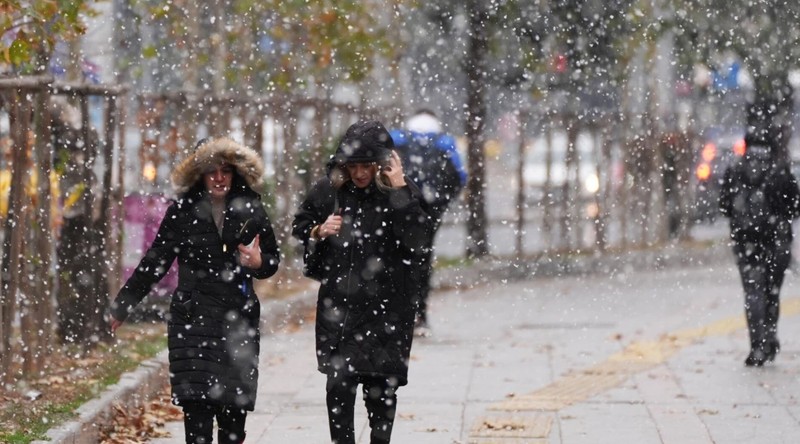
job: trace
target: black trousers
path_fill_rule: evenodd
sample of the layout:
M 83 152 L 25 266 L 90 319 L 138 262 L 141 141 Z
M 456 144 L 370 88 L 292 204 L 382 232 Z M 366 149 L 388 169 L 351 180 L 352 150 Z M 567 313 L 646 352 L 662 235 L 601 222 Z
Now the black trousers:
M 436 217 L 432 216 L 434 221 L 430 234 L 425 244 L 426 250 L 422 258 L 422 264 L 420 268 L 420 286 L 419 299 L 417 302 L 417 320 L 427 323 L 427 303 L 430 291 L 430 282 L 433 270 L 434 243 L 436 234 L 441 225 L 441 217 L 443 213 L 437 213 Z
M 355 444 L 354 413 L 357 388 L 361 382 L 363 397 L 368 414 L 371 431 L 370 438 L 371 444 L 380 444 L 389 443 L 396 410 L 396 384 L 386 379 L 371 378 L 360 380 L 352 375 L 345 375 L 338 372 L 328 376 L 326 388 L 327 393 L 326 397 L 328 412 L 331 439 L 333 444 Z
M 213 427 L 215 417 L 218 425 L 218 444 L 240 444 L 244 442 L 245 436 L 245 429 L 246 411 L 232 406 L 219 406 L 202 403 L 190 403 L 182 406 L 184 411 L 184 421 L 186 444 L 211 444 L 213 440 Z
M 777 343 L 777 328 L 780 300 L 779 296 L 785 273 L 790 261 L 791 256 L 788 247 L 777 247 L 769 249 L 751 245 L 738 245 L 733 248 L 737 258 L 737 263 L 745 295 L 745 307 L 751 350 L 764 350 L 769 346 Z

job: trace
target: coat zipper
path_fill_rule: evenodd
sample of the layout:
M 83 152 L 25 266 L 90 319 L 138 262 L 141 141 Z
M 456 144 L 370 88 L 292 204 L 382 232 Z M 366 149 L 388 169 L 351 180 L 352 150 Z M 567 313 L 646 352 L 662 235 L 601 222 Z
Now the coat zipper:
M 346 286 L 348 295 L 351 294 L 350 290 L 351 278 L 353 270 L 353 262 L 355 247 L 355 242 L 351 239 L 349 266 L 347 277 L 347 284 Z M 342 325 L 340 335 L 340 342 L 344 340 L 344 337 L 346 325 L 350 310 L 348 306 L 345 315 Z M 359 221 L 360 217 L 360 202 L 357 202 L 357 205 L 355 213 L 356 217 L 354 218 L 353 225 L 355 227 Z

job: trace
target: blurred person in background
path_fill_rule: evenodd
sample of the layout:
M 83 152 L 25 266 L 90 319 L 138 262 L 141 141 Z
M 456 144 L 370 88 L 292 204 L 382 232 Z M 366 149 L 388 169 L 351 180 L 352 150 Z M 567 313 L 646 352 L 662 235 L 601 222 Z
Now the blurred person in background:
M 337 444 L 355 444 L 354 412 L 357 389 L 361 384 L 371 430 L 371 444 L 389 443 L 396 412 L 398 387 L 406 385 L 415 313 L 414 301 L 419 295 L 419 265 L 428 241 L 429 217 L 422 208 L 422 198 L 416 186 L 405 178 L 402 162 L 394 151 L 392 139 L 383 125 L 376 121 L 362 121 L 350 126 L 341 140 L 333 158 L 328 164 L 328 175 L 313 185 L 297 211 L 293 224 L 293 234 L 305 247 L 305 275 L 320 281 L 315 329 L 318 370 L 327 376 L 326 395 L 331 440 Z
M 397 152 L 406 170 L 407 176 L 421 190 L 426 211 L 432 217 L 432 225 L 421 272 L 421 282 L 422 286 L 415 324 L 415 335 L 425 337 L 430 336 L 431 330 L 427 309 L 431 277 L 433 269 L 433 259 L 435 236 L 441 224 L 444 214 L 452 200 L 456 198 L 466 183 L 467 175 L 456 147 L 454 137 L 444 132 L 442 125 L 434 112 L 428 109 L 420 109 L 405 122 L 405 129 L 392 129 L 391 134 Z
M 750 342 L 750 350 L 744 365 L 759 367 L 774 360 L 780 349 L 777 331 L 781 287 L 786 269 L 790 263 L 793 234 L 792 229 L 792 220 L 800 216 L 800 193 L 796 179 L 791 173 L 788 159 L 781 155 L 778 138 L 773 132 L 766 130 L 751 129 L 745 137 L 745 154 L 725 171 L 720 197 L 720 209 L 722 214 L 729 218 L 732 246 L 743 287 L 745 299 L 745 310 Z
M 168 321 L 169 368 L 173 403 L 183 408 L 186 444 L 207 444 L 212 442 L 213 424 L 216 417 L 219 444 L 238 444 L 244 442 L 246 414 L 254 409 L 258 382 L 260 304 L 253 288 L 253 280 L 271 277 L 278 269 L 279 253 L 274 234 L 258 193 L 264 172 L 262 160 L 255 151 L 226 138 L 199 141 L 194 151 L 175 168 L 171 176 L 179 197 L 167 210 L 155 239 L 132 275 L 119 292 L 111 307 L 112 331 L 116 331 L 132 310 L 164 275 L 177 257 L 179 268 L 178 286 L 172 296 Z

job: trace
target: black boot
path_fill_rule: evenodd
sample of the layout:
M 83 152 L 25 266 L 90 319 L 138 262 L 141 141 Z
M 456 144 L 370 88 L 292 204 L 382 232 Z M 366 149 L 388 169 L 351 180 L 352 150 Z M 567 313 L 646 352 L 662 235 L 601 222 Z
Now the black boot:
M 745 361 L 745 365 L 749 367 L 759 367 L 763 366 L 767 359 L 767 355 L 764 350 L 757 348 L 751 350 L 748 356 Z
M 767 362 L 773 362 L 776 356 L 780 351 L 780 345 L 778 339 L 771 339 L 767 344 L 766 354 L 765 352 Z

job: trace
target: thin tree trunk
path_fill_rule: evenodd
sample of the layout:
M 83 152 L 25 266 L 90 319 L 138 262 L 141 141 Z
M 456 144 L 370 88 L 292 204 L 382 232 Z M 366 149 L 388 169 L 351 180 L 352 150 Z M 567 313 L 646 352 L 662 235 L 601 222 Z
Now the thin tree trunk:
M 3 331 L 2 353 L 0 353 L 0 368 L 4 382 L 9 382 L 13 379 L 10 371 L 13 354 L 11 348 L 12 324 L 16 314 L 20 271 L 22 263 L 21 258 L 23 250 L 23 232 L 27 229 L 22 222 L 26 206 L 23 204 L 26 172 L 25 164 L 27 159 L 26 144 L 26 130 L 22 116 L 24 108 L 22 104 L 23 92 L 15 89 L 11 94 L 10 124 L 12 139 L 12 167 L 8 209 L 5 230 L 4 252 L 2 276 L 3 304 L 4 308 L 2 321 Z
M 527 125 L 530 117 L 527 110 L 522 109 L 519 113 L 519 135 L 518 158 L 516 174 L 518 186 L 516 200 L 516 209 L 517 217 L 515 245 L 515 252 L 518 259 L 524 257 L 525 214 L 526 212 L 525 195 L 524 172 L 525 157 L 527 137 L 526 136 Z
M 20 111 L 19 126 L 22 143 L 16 148 L 23 153 L 20 163 L 15 163 L 15 170 L 19 166 L 24 176 L 19 183 L 22 194 L 21 205 L 16 213 L 15 228 L 20 230 L 21 241 L 18 267 L 13 268 L 9 271 L 17 276 L 12 278 L 18 286 L 17 295 L 17 302 L 20 320 L 20 329 L 22 364 L 23 374 L 27 375 L 36 371 L 35 352 L 38 336 L 36 329 L 34 316 L 37 305 L 37 286 L 31 277 L 34 272 L 33 255 L 37 253 L 33 251 L 33 238 L 35 230 L 30 230 L 32 198 L 30 191 L 32 160 L 32 148 L 29 142 L 33 134 L 31 126 L 32 103 L 29 98 L 33 91 L 25 91 L 20 95 L 25 97 L 20 104 Z
M 308 147 L 307 159 L 308 165 L 305 184 L 307 190 L 312 183 L 324 174 L 324 167 L 323 154 L 327 137 L 326 126 L 327 128 L 326 120 L 329 113 L 327 95 L 322 98 L 314 101 L 314 135 L 312 145 Z M 317 85 L 317 91 L 324 91 L 329 90 L 321 85 Z
M 212 0 L 211 8 L 214 21 L 212 25 L 213 29 L 211 43 L 212 63 L 213 67 L 212 74 L 212 99 L 208 112 L 211 119 L 209 127 L 209 131 L 212 136 L 221 136 L 226 129 L 226 112 L 228 105 L 221 97 L 227 97 L 225 78 L 225 72 L 227 55 L 226 38 L 226 29 L 227 19 L 225 11 L 225 0 Z
M 579 246 L 580 217 L 577 212 L 580 189 L 579 166 L 576 151 L 576 147 L 578 132 L 578 122 L 576 116 L 570 113 L 565 119 L 567 124 L 566 132 L 567 138 L 567 143 L 564 162 L 565 166 L 566 175 L 563 187 L 562 199 L 561 203 L 562 207 L 562 227 L 561 234 L 565 242 L 567 250 L 573 250 Z
M 595 172 L 598 182 L 598 189 L 594 194 L 595 213 L 593 219 L 593 223 L 595 231 L 595 245 L 600 252 L 606 252 L 608 241 L 606 231 L 606 225 L 608 222 L 607 212 L 608 196 L 610 189 L 610 179 L 611 175 L 609 157 L 610 159 L 610 146 L 606 132 L 602 128 L 600 131 L 594 130 L 593 137 L 596 159 L 596 167 Z
M 111 207 L 113 188 L 112 180 L 113 178 L 114 136 L 116 128 L 116 98 L 113 96 L 106 98 L 103 152 L 102 196 L 100 202 L 99 220 L 97 222 L 97 257 L 99 261 L 96 268 L 98 287 L 99 291 L 98 300 L 100 317 L 98 321 L 100 327 L 98 332 L 101 338 L 108 338 L 110 335 L 105 314 L 109 304 L 109 296 L 115 292 L 119 285 L 116 279 L 116 275 L 111 271 L 115 269 L 114 264 L 119 260 L 114 254 L 110 246 L 112 242 L 111 235 L 114 231 L 110 228 L 114 217 Z
M 115 265 L 115 274 L 121 278 L 123 274 L 122 253 L 125 236 L 124 229 L 125 225 L 126 211 L 124 204 L 125 190 L 125 179 L 127 159 L 125 140 L 126 136 L 127 104 L 128 106 L 127 94 L 123 94 L 120 98 L 119 111 L 119 116 L 117 130 L 119 144 L 118 151 L 117 178 L 115 197 L 113 202 L 114 212 L 117 216 L 114 246 L 117 261 Z M 122 283 L 119 279 L 118 285 Z M 118 287 L 114 292 L 118 291 Z
M 96 147 L 91 136 L 88 95 L 80 94 L 80 107 L 82 119 L 81 138 L 84 144 L 83 148 L 85 163 L 82 173 L 82 182 L 85 187 L 81 204 L 84 211 L 83 224 L 89 235 L 82 238 L 84 249 L 83 259 L 78 266 L 80 270 L 76 278 L 80 292 L 81 306 L 84 311 L 81 316 L 83 322 L 77 325 L 79 342 L 84 348 L 90 345 L 86 340 L 102 330 L 104 325 L 101 298 L 107 299 L 105 281 L 99 279 L 103 276 L 98 271 L 102 266 L 102 240 L 97 237 L 98 228 L 95 223 L 94 210 L 94 175 L 93 170 L 96 158 Z
M 545 240 L 545 249 L 548 251 L 553 249 L 555 245 L 552 231 L 554 224 L 554 213 L 553 215 L 554 203 L 552 193 L 552 174 L 553 152 L 553 143 L 554 139 L 553 132 L 553 127 L 554 123 L 551 115 L 548 119 L 546 128 L 545 165 L 545 177 L 542 191 L 543 213 L 543 228 Z
M 18 304 L 20 323 L 20 345 L 22 361 L 22 375 L 33 375 L 37 372 L 36 363 L 36 351 L 38 347 L 38 338 L 36 320 L 36 314 L 38 307 L 38 299 L 39 284 L 30 278 L 36 273 L 34 262 L 35 230 L 28 229 L 23 233 L 22 254 L 20 266 L 17 271 L 19 275 Z M 29 227 L 32 218 L 29 210 L 25 210 L 18 221 L 23 227 Z M 31 206 L 31 196 L 26 188 L 25 206 Z M 30 152 L 28 147 L 26 145 L 26 152 Z M 27 115 L 30 110 L 26 110 Z
M 36 235 L 34 242 L 38 256 L 37 277 L 37 309 L 36 322 L 38 326 L 37 331 L 39 335 L 37 347 L 34 351 L 34 356 L 36 360 L 36 369 L 40 370 L 44 368 L 49 359 L 53 328 L 54 310 L 52 262 L 53 258 L 52 201 L 52 192 L 50 178 L 52 171 L 52 154 L 51 131 L 52 119 L 49 107 L 50 99 L 48 88 L 42 88 L 38 93 L 36 129 L 36 142 L 37 188 L 38 204 L 35 216 Z
M 473 0 L 468 3 L 469 17 L 469 34 L 468 53 L 466 61 L 467 88 L 467 107 L 468 113 L 466 127 L 468 145 L 467 168 L 468 166 L 467 199 L 468 214 L 467 221 L 467 256 L 479 258 L 488 255 L 487 219 L 485 205 L 485 175 L 484 130 L 486 114 L 486 106 L 484 100 L 486 81 L 485 65 L 488 51 L 487 22 L 489 17 L 484 4 L 478 0 Z
M 276 225 L 283 228 L 276 231 L 276 235 L 279 245 L 286 244 L 290 238 L 291 216 L 293 209 L 293 204 L 292 195 L 296 191 L 293 182 L 294 178 L 288 173 L 295 170 L 297 163 L 296 156 L 297 126 L 297 116 L 292 110 L 288 110 L 285 116 L 284 124 L 282 125 L 284 137 L 284 146 L 282 152 L 281 165 L 276 170 L 276 177 L 278 185 L 278 197 L 283 202 L 277 213 L 278 223 Z

